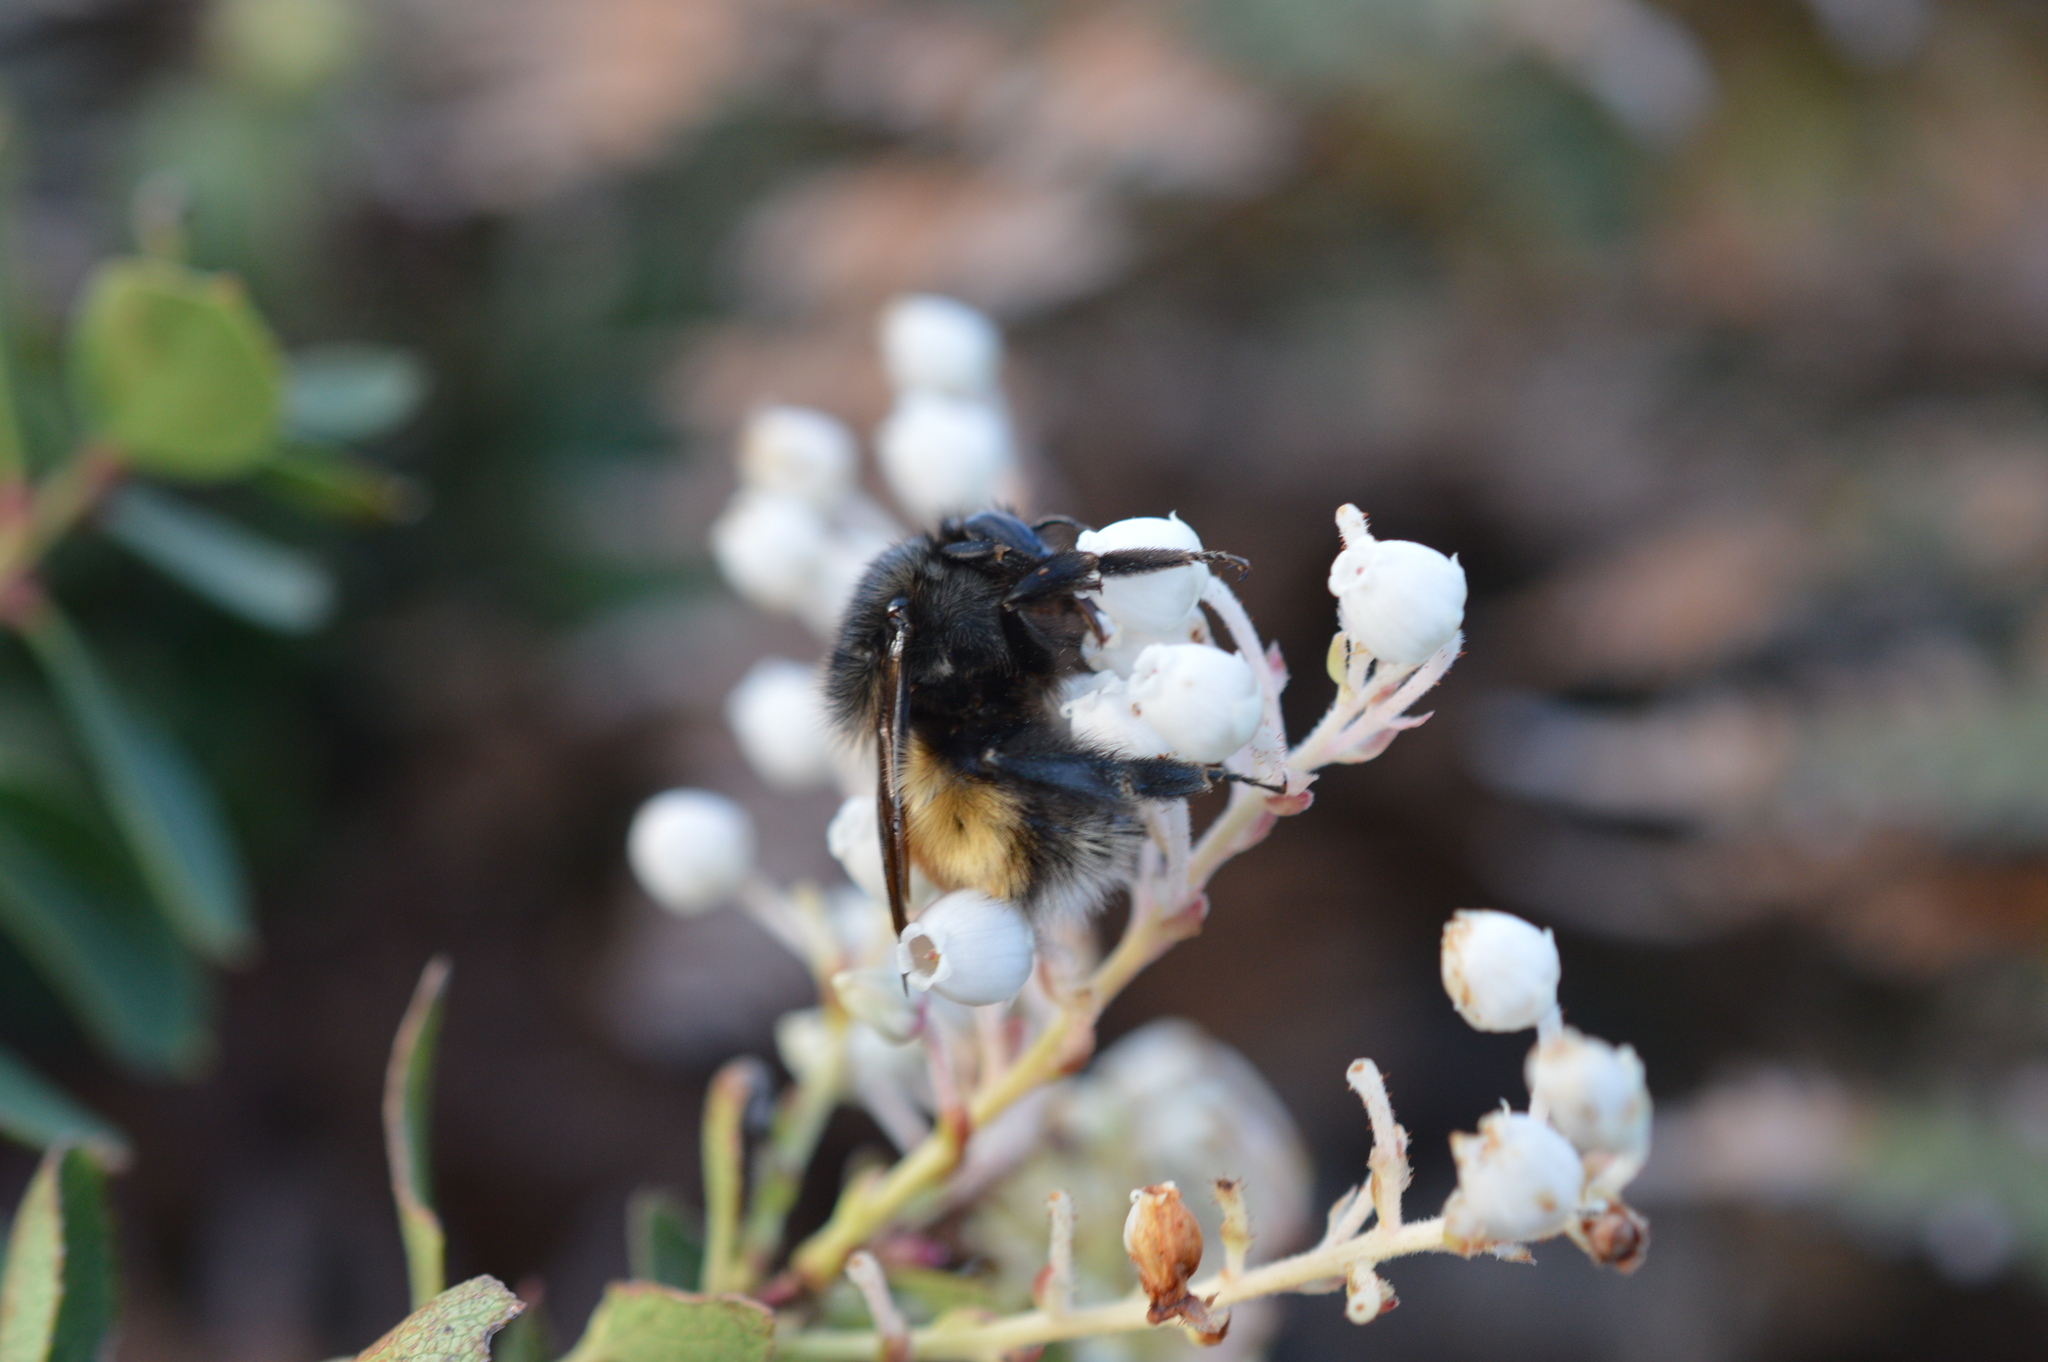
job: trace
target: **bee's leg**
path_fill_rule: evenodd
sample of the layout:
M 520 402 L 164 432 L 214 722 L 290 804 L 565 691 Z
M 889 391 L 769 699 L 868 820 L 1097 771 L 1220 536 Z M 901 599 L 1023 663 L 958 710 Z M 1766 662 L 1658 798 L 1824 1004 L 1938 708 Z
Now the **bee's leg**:
M 1103 576 L 1128 575 L 1157 571 L 1200 563 L 1236 567 L 1240 580 L 1249 569 L 1248 561 L 1236 555 L 1214 551 L 1193 551 L 1169 549 L 1125 549 L 1094 556 L 1096 571 Z
M 1004 597 L 1003 606 L 1013 611 L 1070 597 L 1076 592 L 1093 588 L 1097 583 L 1097 558 L 1093 555 L 1071 551 L 1051 555 L 1014 585 Z
M 1206 769 L 1206 775 L 1212 780 L 1249 785 L 1276 794 L 1286 794 L 1285 784 L 1277 785 L 1263 781 L 1247 775 L 1227 770 L 1219 766 L 1213 766 Z
M 1043 747 L 1035 750 L 1002 750 L 991 747 L 983 752 L 980 763 L 992 773 L 1075 794 L 1110 801 L 1183 798 L 1208 790 L 1210 781 L 1203 766 L 1167 758 L 1116 758 L 1080 749 Z

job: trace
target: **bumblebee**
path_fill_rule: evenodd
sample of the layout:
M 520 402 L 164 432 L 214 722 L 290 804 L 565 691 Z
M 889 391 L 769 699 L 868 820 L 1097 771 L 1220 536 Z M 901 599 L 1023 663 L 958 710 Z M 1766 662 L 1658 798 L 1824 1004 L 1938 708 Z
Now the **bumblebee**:
M 1035 922 L 1048 913 L 1093 910 L 1126 868 L 1142 834 L 1140 803 L 1195 795 L 1226 775 L 1220 768 L 1172 759 L 1123 757 L 1076 740 L 1056 709 L 1061 681 L 1084 670 L 1079 647 L 1089 631 L 1103 637 L 1102 616 L 1085 594 L 1108 576 L 1145 573 L 1199 563 L 1247 565 L 1232 554 L 1137 548 L 1099 554 L 1050 547 L 1041 535 L 1057 527 L 1086 528 L 1062 516 L 1031 525 L 1003 511 L 945 520 L 936 533 L 908 538 L 873 561 L 854 595 L 828 668 L 827 690 L 835 721 L 847 736 L 876 742 L 878 816 L 892 921 L 903 930 L 912 865 L 943 890 L 971 889 L 1016 904 Z

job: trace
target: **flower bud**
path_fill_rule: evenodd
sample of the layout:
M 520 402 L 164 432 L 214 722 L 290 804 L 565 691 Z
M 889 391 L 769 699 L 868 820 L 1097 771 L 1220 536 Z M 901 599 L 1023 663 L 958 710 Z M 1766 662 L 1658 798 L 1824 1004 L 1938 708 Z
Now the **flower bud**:
M 759 660 L 726 699 L 725 715 L 746 760 L 768 784 L 784 791 L 796 791 L 828 785 L 834 772 L 833 754 L 819 681 L 812 668 L 778 657 Z
M 884 364 L 891 384 L 898 390 L 930 389 L 972 396 L 988 395 L 996 390 L 1003 344 L 999 332 L 983 313 L 955 300 L 939 296 L 914 294 L 899 297 L 885 310 L 880 327 Z
M 741 490 L 710 529 L 710 541 L 716 561 L 729 584 L 746 600 L 771 611 L 792 612 L 800 609 L 813 589 L 821 547 L 827 534 L 824 521 L 809 503 L 789 495 Z
M 831 983 L 838 1000 L 850 1016 L 872 1028 L 891 1043 L 904 1044 L 914 1036 L 918 1020 L 916 1007 L 906 995 L 902 975 L 895 969 L 877 967 L 840 971 L 832 976 Z
M 1442 934 L 1441 970 L 1444 987 L 1461 1016 L 1476 1029 L 1492 1032 L 1511 1032 L 1535 1026 L 1556 1006 L 1556 992 L 1562 967 L 1552 934 L 1508 913 L 1482 909 L 1460 909 L 1447 923 Z
M 838 1062 L 839 1043 L 821 1008 L 813 1007 L 784 1013 L 775 1023 L 774 1034 L 777 1054 L 785 1069 L 801 1083 L 814 1074 L 821 1075 Z
M 1552 1127 L 1526 1114 L 1501 1111 L 1482 1117 L 1477 1134 L 1453 1133 L 1451 1146 L 1458 1173 L 1458 1188 L 1444 1206 L 1446 1240 L 1461 1252 L 1471 1252 L 1498 1243 L 1519 1243 L 1545 1238 L 1563 1231 L 1577 1210 L 1583 1177 L 1581 1159 L 1568 1141 Z
M 1650 1228 L 1648 1220 L 1638 1212 L 1618 1200 L 1591 1203 L 1580 1208 L 1574 1239 L 1596 1265 L 1613 1268 L 1624 1275 L 1631 1274 L 1642 1265 L 1649 1246 Z
M 757 409 L 750 417 L 743 435 L 737 466 L 744 486 L 759 492 L 796 497 L 821 510 L 828 510 L 851 490 L 856 466 L 856 453 L 852 434 L 843 423 L 825 413 L 802 407 L 777 405 Z
M 1353 644 L 1387 663 L 1404 666 L 1420 664 L 1453 639 L 1462 622 L 1466 596 L 1465 573 L 1457 560 L 1416 542 L 1374 540 L 1357 508 L 1348 504 L 1337 513 L 1346 546 L 1332 564 L 1327 587 L 1338 599 L 1340 623 Z
M 1650 1133 L 1651 1103 L 1645 1081 L 1644 1066 L 1631 1046 L 1617 1047 L 1568 1027 L 1533 1047 L 1524 1066 L 1533 1104 L 1542 1106 L 1549 1121 L 1583 1153 L 1646 1155 Z
M 1099 593 L 1103 610 L 1121 627 L 1142 633 L 1165 635 L 1176 631 L 1195 610 L 1210 573 L 1205 565 L 1193 564 L 1144 573 L 1104 576 Z M 1141 549 L 1172 549 L 1199 552 L 1203 548 L 1198 535 L 1175 515 L 1167 518 L 1142 517 L 1123 520 L 1077 536 L 1076 549 L 1098 555 L 1118 550 Z
M 751 872 L 754 853 L 754 832 L 747 813 L 724 795 L 702 790 L 678 789 L 659 793 L 645 802 L 634 816 L 628 835 L 628 860 L 645 891 L 665 908 L 682 915 L 694 915 L 716 906 L 735 892 Z
M 1079 692 L 1060 707 L 1077 739 L 1125 758 L 1159 757 L 1171 754 L 1171 745 L 1139 715 L 1126 683 L 1112 674 L 1101 674 L 1093 678 L 1097 683 Z
M 1184 1205 L 1175 1184 L 1170 1181 L 1134 1190 L 1123 1234 L 1124 1247 L 1139 1274 L 1141 1285 L 1151 1305 L 1150 1315 L 1154 1324 L 1173 1315 L 1173 1308 L 1188 1296 L 1187 1286 L 1200 1264 L 1203 1250 L 1202 1235 L 1194 1214 Z
M 967 889 L 944 895 L 904 928 L 897 949 L 897 965 L 913 986 L 960 1004 L 973 1006 L 1004 1003 L 1014 998 L 1030 977 L 1034 962 L 1034 937 L 1030 926 L 1014 906 Z
M 1139 718 L 1168 742 L 1173 755 L 1189 762 L 1219 763 L 1246 745 L 1257 731 L 1264 709 L 1256 675 L 1241 656 L 1201 644 L 1163 644 L 1150 646 L 1140 654 L 1127 688 Z
M 1011 465 L 1011 436 L 1003 411 L 985 400 L 920 389 L 905 392 L 876 432 L 877 456 L 894 499 L 915 520 L 931 526 L 946 516 L 984 510 L 997 498 L 1002 479 Z
M 886 872 L 881 846 L 875 796 L 860 795 L 847 798 L 827 826 L 827 846 L 830 853 L 840 864 L 850 879 L 875 903 L 886 903 L 888 899 Z

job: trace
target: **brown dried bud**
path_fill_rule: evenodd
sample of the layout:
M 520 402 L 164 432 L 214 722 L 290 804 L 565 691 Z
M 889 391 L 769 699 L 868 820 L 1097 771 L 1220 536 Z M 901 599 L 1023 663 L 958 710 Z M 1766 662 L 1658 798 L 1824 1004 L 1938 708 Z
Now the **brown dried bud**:
M 1187 1284 L 1199 1266 L 1203 1250 L 1201 1231 L 1194 1215 L 1185 1207 L 1175 1184 L 1168 1182 L 1134 1190 L 1124 1230 L 1124 1246 L 1139 1274 L 1142 1287 L 1151 1303 L 1150 1321 L 1157 1324 L 1175 1316 L 1175 1308 L 1187 1294 Z
M 1572 1237 L 1593 1262 L 1627 1275 L 1640 1267 L 1646 1256 L 1650 1238 L 1648 1219 L 1619 1201 L 1581 1207 Z

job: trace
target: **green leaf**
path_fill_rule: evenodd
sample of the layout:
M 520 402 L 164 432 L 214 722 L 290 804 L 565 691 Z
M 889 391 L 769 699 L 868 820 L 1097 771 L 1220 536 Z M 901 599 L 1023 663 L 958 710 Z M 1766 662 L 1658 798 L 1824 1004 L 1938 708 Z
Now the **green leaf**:
M 254 946 L 247 892 L 238 856 L 212 792 L 186 756 L 161 732 L 123 705 L 76 631 L 53 605 L 45 605 L 28 624 L 23 633 L 93 764 L 101 789 L 154 897 L 180 935 L 200 953 L 227 963 L 247 958 Z
M 114 1319 L 116 1290 L 104 1174 L 83 1149 L 73 1147 L 52 1149 L 42 1161 L 15 1216 L 9 1240 L 4 1278 L 0 1278 L 0 1362 L 96 1362 Z
M 582 1339 L 561 1362 L 765 1362 L 772 1350 L 773 1316 L 767 1308 L 742 1296 L 698 1296 L 650 1282 L 612 1283 L 591 1317 Z
M 103 1167 L 124 1168 L 132 1156 L 125 1138 L 113 1125 L 77 1103 L 36 1074 L 10 1053 L 0 1048 L 0 1134 L 35 1149 L 64 1144 L 77 1144 L 87 1147 Z
M 413 478 L 392 473 L 354 454 L 320 445 L 289 445 L 258 475 L 259 485 L 280 498 L 312 512 L 341 519 L 378 523 L 411 523 L 423 516 L 429 499 L 425 488 Z
M 0 485 L 17 482 L 25 477 L 27 466 L 21 424 L 18 418 L 12 376 L 12 363 L 6 347 L 4 330 L 0 330 Z
M 359 344 L 336 344 L 302 350 L 290 356 L 286 404 L 286 425 L 293 434 L 309 440 L 348 443 L 367 441 L 392 432 L 410 420 L 421 408 L 429 388 L 426 370 L 414 353 L 400 348 Z
M 443 999 L 450 968 L 447 957 L 436 956 L 426 965 L 393 1044 L 387 1070 L 383 1102 L 383 1116 L 392 1183 L 415 1307 L 439 1293 L 444 1281 L 444 1235 L 433 1205 L 429 1165 L 431 1088 L 436 1044 L 443 1013 Z
M 359 1355 L 357 1362 L 489 1362 L 490 1337 L 524 1309 L 523 1303 L 496 1278 L 486 1275 L 470 1279 L 432 1297 L 387 1334 Z M 14 1362 L 1 1356 L 0 1362 Z
M 72 333 L 72 374 L 89 421 L 134 467 L 164 477 L 214 481 L 248 474 L 272 457 L 279 437 L 283 392 L 283 362 L 276 343 L 236 281 L 225 275 L 206 275 L 161 259 L 125 259 L 106 262 L 87 284 Z
M 628 1201 L 627 1211 L 629 1267 L 633 1278 L 687 1290 L 695 1287 L 701 1279 L 703 1256 L 702 1237 L 693 1231 L 680 1205 L 670 1193 L 662 1189 L 642 1188 L 635 1191 Z
M 204 977 L 159 915 L 148 907 L 138 886 L 118 872 L 122 860 L 99 836 L 57 808 L 10 791 L 0 797 L 0 925 L 70 1006 L 96 1040 L 125 1062 L 150 1072 L 190 1074 L 210 1056 Z
M 492 1362 L 553 1362 L 557 1355 L 548 1314 L 539 1300 L 527 1300 L 525 1310 L 500 1332 L 492 1342 L 491 1353 Z
M 155 489 L 129 483 L 111 498 L 99 522 L 107 533 L 168 576 L 221 607 L 257 625 L 285 633 L 306 633 L 323 625 L 331 615 L 336 593 L 333 577 L 314 560 L 217 515 Z

